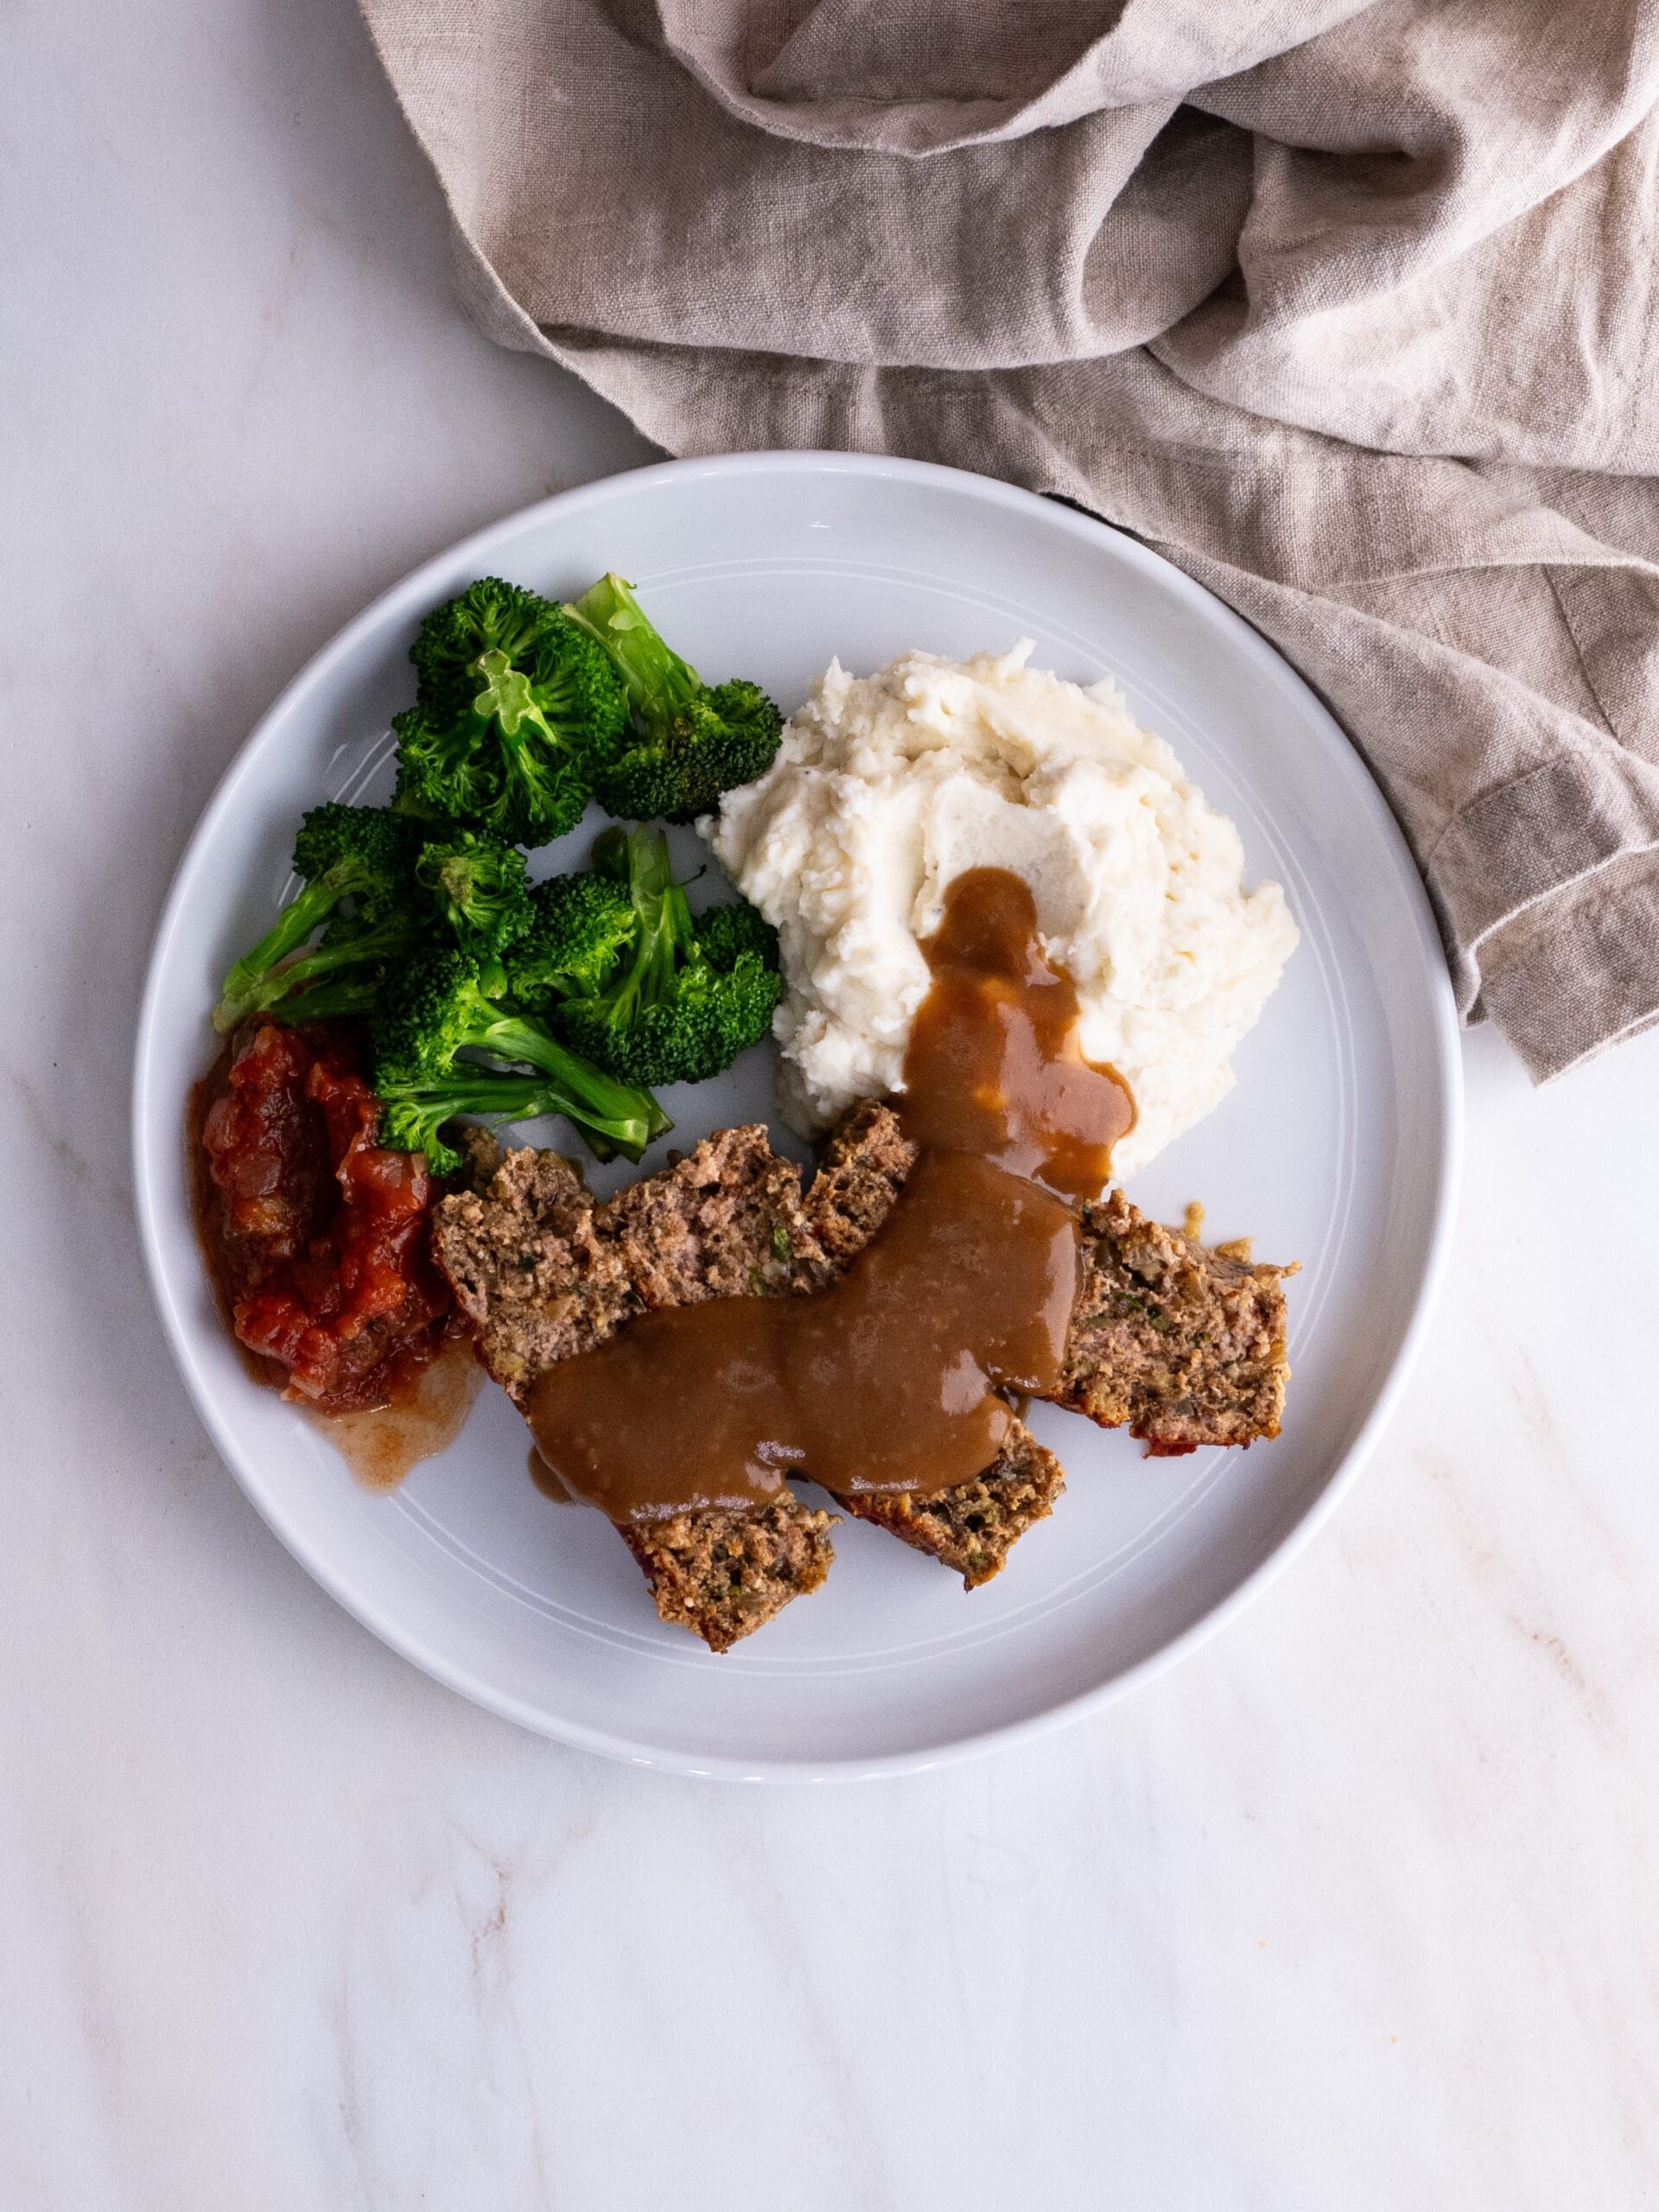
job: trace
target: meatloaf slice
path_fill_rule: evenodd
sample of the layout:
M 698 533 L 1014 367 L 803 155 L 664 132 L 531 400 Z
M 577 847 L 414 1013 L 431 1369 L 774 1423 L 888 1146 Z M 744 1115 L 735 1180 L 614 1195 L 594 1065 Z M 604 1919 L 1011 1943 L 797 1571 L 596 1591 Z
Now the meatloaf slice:
M 993 1578 L 1004 1566 L 1014 1544 L 1035 1522 L 1048 1516 L 1065 1486 L 1064 1469 L 1057 1459 L 1016 1417 L 999 1458 L 976 1479 L 928 1496 L 878 1492 L 851 1494 L 836 1499 L 854 1516 L 876 1524 L 958 1573 L 969 1591 Z
M 637 1266 L 656 1303 L 686 1302 L 747 1284 L 750 1265 L 785 1273 L 777 1257 L 777 1230 L 807 1239 L 800 1217 L 799 1172 L 772 1156 L 763 1129 L 724 1131 L 690 1156 L 605 1206 L 597 1206 L 577 1167 L 556 1154 L 474 1146 L 468 1154 L 474 1188 L 444 1198 L 435 1212 L 434 1253 L 470 1323 L 483 1363 L 521 1407 L 535 1377 L 552 1364 L 601 1344 L 647 1303 L 634 1281 Z M 830 1516 L 785 1493 L 759 1514 L 711 1508 L 623 1534 L 652 1586 L 660 1618 L 691 1629 L 719 1652 L 822 1582 L 833 1558 Z
M 1279 1433 L 1287 1370 L 1283 1280 L 1295 1268 L 1255 1264 L 1205 1247 L 1195 1239 L 1147 1220 L 1116 1189 L 1084 1212 L 1079 1296 L 1069 1334 L 1064 1386 L 1056 1401 L 1108 1427 L 1126 1424 L 1153 1455 L 1173 1456 L 1207 1445 L 1247 1445 Z
M 838 1273 L 848 1267 L 881 1229 L 918 1156 L 918 1147 L 905 1137 L 897 1114 L 878 1100 L 857 1101 L 841 1118 L 825 1141 L 816 1175 L 805 1195 L 805 1220 L 814 1239 Z
M 677 1166 L 629 1187 L 604 1211 L 629 1262 L 633 1285 L 647 1306 L 661 1307 L 732 1294 L 772 1294 L 821 1289 L 851 1262 L 881 1227 L 917 1155 L 889 1108 L 861 1101 L 836 1125 L 803 1205 L 798 1170 L 772 1152 L 765 1130 L 749 1128 L 719 1134 Z M 848 1514 L 877 1523 L 960 1573 L 969 1588 L 996 1573 L 1023 1529 L 1048 1513 L 1065 1481 L 1058 1462 L 1018 1422 L 998 1459 L 973 1483 L 922 1501 L 904 1494 L 835 1493 Z M 695 1530 L 675 1556 L 696 1548 Z M 661 1530 L 652 1528 L 645 1540 L 659 1543 Z
M 474 1189 L 442 1198 L 435 1212 L 432 1249 L 463 1314 L 472 1325 L 482 1363 L 518 1403 L 537 1376 L 553 1364 L 604 1342 L 630 1314 L 641 1310 L 622 1256 L 604 1230 L 596 1205 L 577 1167 L 555 1153 L 516 1150 L 491 1162 L 487 1152 L 473 1150 Z
M 630 1526 L 620 1531 L 645 1575 L 662 1620 L 692 1630 L 715 1652 L 722 1651 L 768 1621 L 791 1599 L 816 1589 L 823 1580 L 835 1554 L 828 1534 L 833 1516 L 808 1508 L 786 1490 L 772 1504 L 751 1512 L 708 1509 Z
M 671 1167 L 627 1187 L 600 1211 L 602 1232 L 615 1251 L 639 1300 L 650 1309 L 676 1306 L 720 1297 L 769 1294 L 815 1286 L 828 1272 L 803 1207 L 800 1168 L 773 1152 L 764 1126 L 747 1125 L 717 1133 Z
M 880 1526 L 962 1575 L 966 1587 L 974 1588 L 999 1573 L 1014 1545 L 1031 1525 L 1049 1515 L 1065 1483 L 1060 1462 L 1016 1419 L 999 1458 L 973 1482 L 929 1496 L 875 1492 L 837 1493 L 837 1502 L 849 1515 Z M 806 1193 L 805 1217 L 811 1235 L 836 1272 L 847 1268 L 882 1227 L 918 1154 L 890 1107 L 866 1099 L 849 1109 L 825 1143 L 817 1173 Z

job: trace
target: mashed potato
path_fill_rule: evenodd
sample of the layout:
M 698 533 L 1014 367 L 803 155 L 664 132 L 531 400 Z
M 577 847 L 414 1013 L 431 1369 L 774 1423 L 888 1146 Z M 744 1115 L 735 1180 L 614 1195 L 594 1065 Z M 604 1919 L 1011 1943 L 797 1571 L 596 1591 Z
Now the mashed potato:
M 1240 835 L 1187 780 L 1169 745 L 1136 726 L 1109 682 L 1082 687 L 1026 666 L 1029 641 L 961 663 L 913 652 L 861 680 L 832 663 L 786 728 L 774 766 L 759 781 L 732 791 L 702 829 L 739 888 L 779 927 L 788 993 L 776 1021 L 785 1065 L 779 1106 L 803 1135 L 816 1135 L 857 1096 L 900 1091 L 906 1039 L 930 977 L 918 943 L 938 925 L 944 888 L 959 872 L 984 864 L 1013 869 L 1029 883 L 1050 956 L 1068 970 L 1079 994 L 1083 1052 L 1116 1068 L 1133 1089 L 1140 1119 L 1117 1150 L 1116 1172 L 1129 1175 L 1212 1109 L 1232 1086 L 1230 1055 L 1273 991 L 1298 935 L 1276 882 L 1245 892 Z

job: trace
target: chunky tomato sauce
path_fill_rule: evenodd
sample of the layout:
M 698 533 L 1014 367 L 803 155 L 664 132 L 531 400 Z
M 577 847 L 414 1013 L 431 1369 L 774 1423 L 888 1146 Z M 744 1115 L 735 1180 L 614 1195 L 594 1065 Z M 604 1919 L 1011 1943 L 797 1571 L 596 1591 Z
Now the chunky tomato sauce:
M 327 1414 L 393 1403 L 408 1395 L 444 1340 L 451 1301 L 429 1255 L 430 1207 L 435 1191 L 421 1155 L 385 1150 L 377 1144 L 379 1105 L 359 1071 L 356 1036 L 350 1024 L 326 1022 L 290 1028 L 267 1022 L 245 1028 L 192 1097 L 200 1232 L 223 1311 L 262 1377 Z

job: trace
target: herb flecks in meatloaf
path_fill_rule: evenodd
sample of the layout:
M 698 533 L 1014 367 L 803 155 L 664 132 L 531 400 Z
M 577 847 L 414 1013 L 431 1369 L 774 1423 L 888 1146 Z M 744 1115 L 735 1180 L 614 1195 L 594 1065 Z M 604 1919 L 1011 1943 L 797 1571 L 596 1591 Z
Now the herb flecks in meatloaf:
M 594 1348 L 646 1308 L 752 1291 L 807 1287 L 823 1268 L 802 1215 L 799 1169 L 773 1154 L 763 1128 L 746 1127 L 721 1133 L 672 1166 L 598 1205 L 576 1168 L 556 1154 L 472 1145 L 467 1154 L 474 1188 L 442 1201 L 434 1224 L 434 1253 L 474 1332 L 482 1363 L 520 1405 L 537 1376 L 560 1361 Z M 621 1531 L 650 1582 L 661 1618 L 691 1629 L 719 1652 L 821 1584 L 833 1558 L 830 1516 L 786 1492 L 759 1514 L 714 1508 Z
M 790 1599 L 813 1591 L 823 1582 L 835 1554 L 829 1535 L 832 1516 L 808 1509 L 787 1491 L 776 1503 L 750 1513 L 707 1510 L 629 1526 L 620 1531 L 652 1586 L 659 1618 L 692 1630 L 715 1652 L 721 1652 L 773 1617 Z
M 850 1109 L 826 1143 L 818 1173 L 804 1194 L 799 1170 L 773 1153 L 762 1127 L 723 1131 L 672 1166 L 597 1206 L 575 1168 L 555 1154 L 473 1148 L 474 1190 L 443 1201 L 435 1225 L 435 1249 L 490 1370 L 519 1402 L 544 1368 L 602 1342 L 637 1313 L 721 1296 L 805 1293 L 825 1287 L 880 1230 L 917 1156 L 889 1107 L 865 1101 Z M 1107 1426 L 1126 1425 L 1157 1455 L 1276 1435 L 1287 1377 L 1282 1268 L 1259 1265 L 1146 1220 L 1116 1192 L 1083 1212 L 1079 1291 L 1058 1403 Z M 788 1495 L 759 1514 L 709 1510 L 624 1532 L 655 1589 L 659 1612 L 722 1649 L 822 1580 L 831 1558 L 829 1519 Z M 836 1502 L 949 1565 L 972 1588 L 997 1572 L 1023 1530 L 1048 1514 L 1065 1482 L 1058 1462 L 1018 1422 L 997 1461 L 974 1482 L 935 1497 L 851 1492 Z
M 1153 1455 L 1173 1456 L 1207 1445 L 1246 1445 L 1279 1433 L 1287 1372 L 1283 1278 L 1295 1268 L 1256 1264 L 1144 1218 L 1117 1190 L 1084 1210 L 1079 1294 L 1069 1336 L 1061 1403 L 1106 1426 L 1127 1425 Z

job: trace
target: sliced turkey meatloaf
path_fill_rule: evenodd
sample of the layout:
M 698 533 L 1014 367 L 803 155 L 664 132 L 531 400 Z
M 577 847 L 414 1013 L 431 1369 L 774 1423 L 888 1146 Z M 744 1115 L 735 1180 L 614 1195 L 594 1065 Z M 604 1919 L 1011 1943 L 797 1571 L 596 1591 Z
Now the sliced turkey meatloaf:
M 759 1125 L 721 1132 L 669 1168 L 597 1205 L 575 1167 L 557 1154 L 476 1149 L 474 1191 L 443 1200 L 435 1224 L 435 1250 L 490 1370 L 519 1402 L 546 1367 L 602 1342 L 633 1314 L 720 1296 L 801 1294 L 824 1287 L 879 1233 L 917 1155 L 889 1107 L 862 1101 L 839 1124 L 804 1194 L 798 1168 L 774 1153 Z M 1147 1221 L 1116 1191 L 1083 1214 L 1078 1297 L 1058 1402 L 1107 1426 L 1126 1425 L 1160 1455 L 1276 1435 L 1287 1377 L 1283 1268 L 1251 1263 Z M 786 1493 L 761 1515 L 710 1509 L 625 1532 L 655 1592 L 659 1611 L 723 1649 L 822 1580 L 830 1561 L 830 1519 Z M 996 1573 L 1023 1530 L 1048 1514 L 1065 1482 L 1058 1462 L 1018 1422 L 997 1462 L 974 1482 L 932 1497 L 849 1492 L 837 1503 L 951 1566 L 971 1588 Z
M 488 1141 L 470 1147 L 474 1189 L 443 1199 L 434 1218 L 434 1253 L 474 1331 L 484 1365 L 521 1406 L 536 1376 L 561 1360 L 594 1348 L 646 1307 L 765 1288 L 796 1287 L 793 1267 L 778 1255 L 788 1235 L 806 1242 L 798 1168 L 773 1155 L 762 1129 L 724 1131 L 687 1160 L 599 1206 L 574 1165 L 553 1152 L 514 1151 L 505 1156 Z M 821 1584 L 833 1559 L 830 1516 L 785 1491 L 761 1513 L 708 1508 L 622 1532 L 651 1584 L 660 1618 L 691 1629 L 720 1652 Z
M 836 1134 L 804 1206 L 799 1169 L 772 1151 L 765 1129 L 753 1126 L 718 1133 L 684 1160 L 598 1205 L 574 1166 L 557 1154 L 474 1149 L 474 1189 L 442 1201 L 435 1223 L 434 1248 L 490 1371 L 521 1405 L 536 1376 L 556 1362 L 601 1344 L 634 1313 L 721 1296 L 784 1294 L 822 1289 L 877 1230 L 914 1156 L 887 1109 L 856 1108 Z M 786 1492 L 761 1515 L 712 1508 L 623 1531 L 652 1586 L 661 1616 L 689 1626 L 721 1649 L 822 1580 L 831 1559 L 830 1518 Z M 969 1588 L 994 1575 L 1023 1529 L 1049 1512 L 1065 1479 L 1058 1461 L 1016 1421 L 1000 1458 L 973 1483 L 922 1501 L 899 1496 L 851 1494 L 837 1502 L 959 1572 Z

